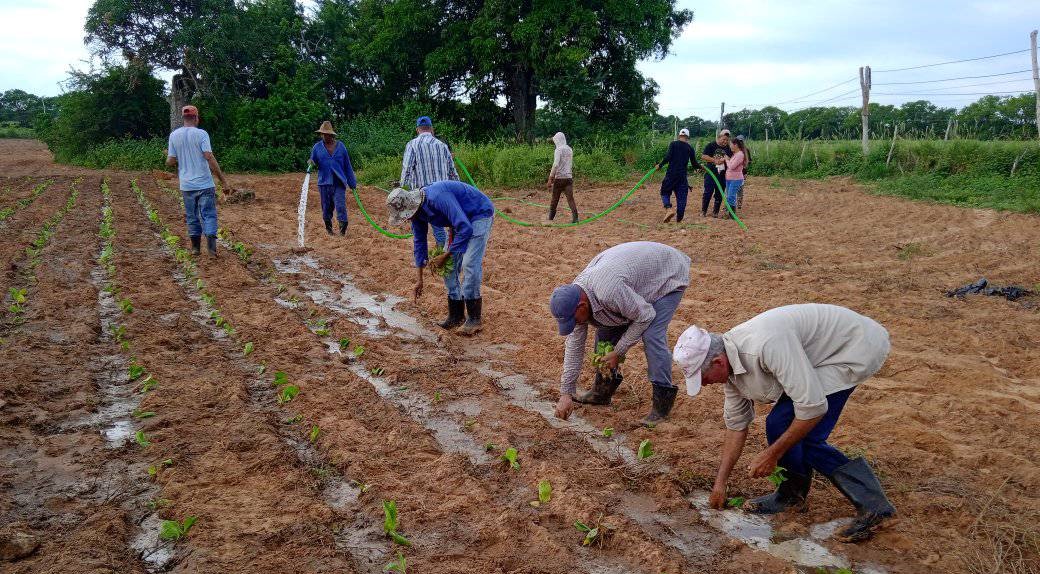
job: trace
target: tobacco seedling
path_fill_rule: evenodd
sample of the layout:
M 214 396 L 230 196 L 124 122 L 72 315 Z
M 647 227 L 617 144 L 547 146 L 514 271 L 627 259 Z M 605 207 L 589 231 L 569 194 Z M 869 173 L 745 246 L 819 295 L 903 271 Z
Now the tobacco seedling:
M 254 348 L 254 343 L 250 341 L 250 342 L 245 343 L 243 350 L 243 357 L 247 357 L 253 352 Z
M 383 569 L 384 572 L 395 571 L 401 574 L 406 574 L 407 565 L 405 556 L 398 550 L 396 560 L 389 563 Z
M 127 373 L 130 381 L 134 381 L 140 377 L 146 372 L 144 367 L 133 362 L 133 359 L 128 367 Z
M 596 523 L 592 525 L 586 524 L 580 521 L 576 521 L 574 525 L 577 530 L 585 534 L 581 544 L 584 546 L 589 546 L 596 545 L 601 547 L 605 544 L 608 532 L 613 530 L 614 526 L 602 522 L 602 513 L 597 518 Z
M 484 445 L 486 450 L 484 451 L 489 452 L 496 449 L 498 447 L 493 443 L 488 442 Z
M 142 411 L 139 409 L 132 411 L 132 416 L 137 419 L 141 419 L 150 418 L 156 416 L 156 413 L 152 411 Z
M 133 307 L 132 302 L 128 299 L 125 298 L 119 301 L 119 305 L 121 309 L 124 313 L 129 314 L 133 312 Z
M 278 400 L 279 404 L 284 404 L 293 400 L 299 393 L 299 388 L 295 385 L 289 385 L 282 387 L 278 396 Z
M 356 345 L 353 351 L 355 358 L 359 358 L 364 354 L 365 350 L 363 346 L 360 345 Z
M 595 349 L 592 355 L 591 360 L 592 366 L 605 376 L 609 376 L 610 372 L 603 360 L 605 356 L 614 351 L 614 345 L 608 341 L 598 341 L 595 346 Z M 624 362 L 624 357 L 619 357 L 619 364 Z
M 147 502 L 148 508 L 153 511 L 166 507 L 170 504 L 170 500 L 162 498 L 157 499 L 152 499 Z
M 274 379 L 273 383 L 277 388 L 288 383 L 288 379 L 286 373 L 282 371 L 276 371 L 274 374 Z
M 384 533 L 386 534 L 397 543 L 401 545 L 411 547 L 411 542 L 397 532 L 399 524 L 396 502 L 392 500 L 388 501 L 383 501 L 384 517 Z
M 508 463 L 511 468 L 515 471 L 520 471 L 520 464 L 517 458 L 518 454 L 517 450 L 512 447 L 506 449 L 505 453 L 500 457 L 503 461 Z
M 162 540 L 169 541 L 174 541 L 179 540 L 188 534 L 190 530 L 197 521 L 197 516 L 189 516 L 180 522 L 173 520 L 163 520 L 160 527 L 160 531 L 159 535 Z
M 145 448 L 151 445 L 151 443 L 148 439 L 147 436 L 143 430 L 137 430 L 134 436 L 137 444 L 143 448 Z
M 312 425 L 309 435 L 309 439 L 311 443 L 315 443 L 319 437 L 320 433 L 320 427 L 317 425 Z
M 376 367 L 372 369 L 371 369 L 370 373 L 374 376 L 382 376 L 384 373 L 384 369 L 381 367 Z
M 150 466 L 148 470 L 149 477 L 155 477 L 161 469 L 173 465 L 173 459 L 165 459 L 160 462 Z
M 653 456 L 654 453 L 652 447 L 651 441 L 648 439 L 644 439 L 640 444 L 638 448 L 637 454 L 638 460 L 643 460 Z
M 266 364 L 262 363 L 258 366 L 258 375 L 263 375 L 266 370 Z
M 330 331 L 327 325 L 326 320 L 322 319 L 315 322 L 312 326 L 316 335 L 320 336 L 324 336 L 328 335 Z
M 293 416 L 286 419 L 284 420 L 285 424 L 295 424 L 302 421 L 303 417 L 302 414 L 297 414 Z
M 440 391 L 435 391 L 434 399 L 434 403 L 442 401 L 442 395 Z
M 140 391 L 142 394 L 150 391 L 158 385 L 158 381 L 154 379 L 150 374 L 140 383 Z
M 551 485 L 549 481 L 544 479 L 539 482 L 538 487 L 538 499 L 539 503 L 544 504 L 548 503 L 551 499 L 552 489 Z
M 452 255 L 449 255 L 446 259 L 443 266 L 433 272 L 442 277 L 446 277 L 454 271 L 455 265 L 454 259 Z M 428 254 L 428 260 L 431 260 L 444 254 L 445 250 L 440 246 L 435 246 Z
M 344 337 L 339 340 L 339 347 L 340 351 L 345 351 L 350 348 L 350 344 L 351 342 L 349 338 Z
M 742 508 L 746 500 L 744 497 L 735 497 L 727 499 L 726 504 L 727 508 Z
M 775 487 L 779 487 L 783 482 L 787 480 L 787 477 L 783 474 L 787 469 L 783 467 L 776 466 L 771 474 L 767 478 Z
M 614 428 L 612 427 L 605 427 L 602 432 L 602 436 L 609 438 L 613 436 L 614 432 Z

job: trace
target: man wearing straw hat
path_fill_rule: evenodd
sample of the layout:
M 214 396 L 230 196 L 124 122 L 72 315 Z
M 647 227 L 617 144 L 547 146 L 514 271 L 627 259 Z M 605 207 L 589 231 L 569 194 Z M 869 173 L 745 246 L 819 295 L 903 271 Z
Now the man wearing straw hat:
M 827 442 L 852 391 L 881 368 L 891 348 L 887 329 L 871 319 L 841 306 L 818 304 L 799 304 L 770 309 L 722 334 L 708 332 L 696 326 L 689 327 L 679 338 L 673 356 L 686 375 L 687 394 L 697 396 L 703 385 L 722 385 L 725 398 L 723 419 L 727 428 L 719 469 L 709 501 L 712 508 L 721 509 L 725 506 L 727 481 L 745 445 L 748 429 L 755 417 L 755 402 L 774 404 L 764 424 L 769 446 L 751 460 L 747 468 L 752 478 L 769 476 L 780 466 L 784 477 L 774 492 L 745 502 L 744 510 L 765 515 L 805 509 L 814 471 L 828 478 L 857 509 L 857 518 L 834 536 L 841 542 L 865 541 L 895 511 L 867 462 L 861 457 L 852 460 Z
M 348 216 L 346 206 L 346 186 L 356 190 L 357 183 L 348 152 L 343 143 L 339 141 L 330 121 L 324 121 L 316 132 L 321 135 L 321 141 L 316 142 L 312 149 L 307 170 L 309 174 L 315 164 L 318 168 L 318 183 L 323 219 L 327 233 L 333 236 L 332 217 L 334 208 L 339 225 L 339 235 L 345 235 L 348 225 Z
M 448 294 L 449 317 L 439 326 L 449 330 L 462 325 L 459 333 L 466 336 L 473 335 L 482 329 L 482 300 L 480 291 L 483 275 L 483 262 L 493 223 L 494 207 L 490 199 L 474 186 L 457 181 L 443 181 L 430 184 L 420 189 L 395 188 L 387 197 L 391 226 L 399 226 L 410 220 L 413 234 L 413 256 L 418 273 L 414 294 L 417 301 L 423 292 L 423 269 L 428 264 L 432 272 L 442 272 L 451 260 L 443 277 Z M 428 225 L 436 225 L 452 228 L 452 240 L 444 253 L 428 261 Z

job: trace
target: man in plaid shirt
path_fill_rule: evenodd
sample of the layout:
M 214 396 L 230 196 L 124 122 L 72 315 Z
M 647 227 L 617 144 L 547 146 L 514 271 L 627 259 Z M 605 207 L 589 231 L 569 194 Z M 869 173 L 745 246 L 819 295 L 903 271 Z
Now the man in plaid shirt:
M 460 179 L 455 168 L 452 154 L 447 145 L 434 136 L 431 117 L 423 116 L 417 119 L 416 130 L 418 135 L 407 144 L 405 149 L 399 186 L 406 189 L 417 190 L 435 182 L 449 180 L 456 181 Z M 437 245 L 444 247 L 447 242 L 447 236 L 443 227 L 431 226 Z
M 643 341 L 648 367 L 648 376 L 653 388 L 652 409 L 642 422 L 646 425 L 655 424 L 667 417 L 673 406 L 677 390 L 672 382 L 671 349 L 667 340 L 667 327 L 689 283 L 690 258 L 679 250 L 659 243 L 642 241 L 621 244 L 601 252 L 571 284 L 558 287 L 550 297 L 550 310 L 558 322 L 560 335 L 567 336 L 559 402 L 556 408 L 556 417 L 566 419 L 575 407 L 574 402 L 607 406 L 623 379 L 618 367 L 619 361 L 639 340 Z M 591 391 L 574 396 L 584 357 L 589 323 L 597 328 L 596 342 L 609 341 L 615 348 L 602 359 L 609 374 L 598 372 Z

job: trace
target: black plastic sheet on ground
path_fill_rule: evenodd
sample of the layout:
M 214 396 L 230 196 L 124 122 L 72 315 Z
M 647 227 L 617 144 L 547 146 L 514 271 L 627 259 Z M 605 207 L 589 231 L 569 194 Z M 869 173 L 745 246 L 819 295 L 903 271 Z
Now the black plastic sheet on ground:
M 970 284 L 951 290 L 945 294 L 949 297 L 963 297 L 970 294 L 982 294 L 992 296 L 1002 296 L 1011 301 L 1016 301 L 1021 298 L 1028 295 L 1034 295 L 1033 291 L 1017 286 L 993 287 L 989 286 L 988 280 L 984 278 L 980 279 Z

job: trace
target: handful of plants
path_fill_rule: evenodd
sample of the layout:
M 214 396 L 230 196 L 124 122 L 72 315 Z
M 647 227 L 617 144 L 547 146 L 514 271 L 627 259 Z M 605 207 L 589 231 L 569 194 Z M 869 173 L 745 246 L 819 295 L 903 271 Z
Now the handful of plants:
M 436 274 L 442 277 L 445 277 L 454 271 L 455 267 L 454 257 L 449 254 L 442 267 L 433 269 Z M 446 253 L 442 247 L 438 245 L 428 252 L 428 260 L 432 261 L 433 259 Z
M 614 351 L 614 345 L 608 341 L 600 341 L 596 343 L 595 349 L 592 355 L 591 360 L 593 367 L 597 369 L 600 373 L 606 376 L 610 376 L 610 371 L 603 359 L 608 354 Z M 624 362 L 624 357 L 619 357 L 619 364 Z

